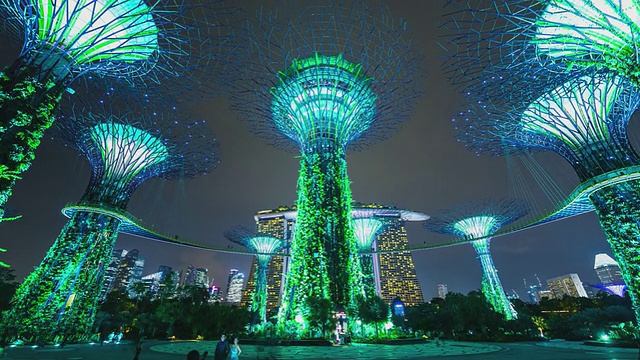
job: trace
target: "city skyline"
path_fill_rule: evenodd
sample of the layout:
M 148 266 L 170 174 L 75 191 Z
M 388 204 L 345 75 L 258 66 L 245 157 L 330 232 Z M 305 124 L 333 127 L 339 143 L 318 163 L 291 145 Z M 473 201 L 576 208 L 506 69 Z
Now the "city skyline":
M 461 202 L 488 196 L 508 196 L 509 185 L 505 159 L 475 156 L 454 140 L 450 117 L 462 106 L 463 98 L 446 81 L 440 69 L 437 39 L 440 16 L 446 12 L 441 5 L 428 2 L 398 4 L 386 1 L 395 17 L 405 17 L 419 47 L 423 48 L 428 75 L 425 86 L 426 93 L 419 98 L 412 118 L 390 139 L 348 156 L 352 192 L 355 201 L 391 204 L 428 214 Z M 205 177 L 173 184 L 156 179 L 143 185 L 133 197 L 129 211 L 164 233 L 177 235 L 182 239 L 220 247 L 235 246 L 224 238 L 223 231 L 235 223 L 253 227 L 255 211 L 293 203 L 296 197 L 295 184 L 299 164 L 295 154 L 275 149 L 250 133 L 237 114 L 227 110 L 229 101 L 219 98 L 200 102 L 196 109 L 197 115 L 205 119 L 220 140 L 222 161 L 216 171 Z M 22 219 L 0 225 L 0 247 L 8 249 L 0 258 L 14 268 L 20 281 L 40 261 L 67 219 L 59 212 L 66 204 L 79 198 L 89 178 L 88 164 L 69 151 L 47 139 L 38 151 L 32 167 L 14 189 L 14 194 L 8 204 L 11 213 L 24 215 Z M 597 283 L 597 277 L 593 269 L 593 258 L 597 253 L 610 252 L 595 215 L 590 213 L 492 240 L 492 253 L 506 292 L 516 289 L 522 299 L 526 297 L 522 280 L 537 274 L 543 281 L 560 274 L 578 273 L 583 281 Z M 466 292 L 479 288 L 480 273 L 474 251 L 469 245 L 451 247 L 413 253 L 416 268 L 426 300 L 436 297 L 436 284 L 447 284 L 450 292 Z M 136 248 L 146 254 L 149 269 L 164 263 L 183 270 L 190 263 L 207 268 L 215 279 L 225 279 L 230 267 L 248 275 L 253 255 L 232 255 L 202 251 L 158 243 L 121 234 L 115 248 L 129 249 Z M 447 241 L 452 237 L 430 234 L 417 225 L 408 223 L 409 245 Z M 578 180 L 558 156 L 546 153 L 539 156 L 547 169 L 557 165 L 568 182 L 577 185 Z M 3 40 L 0 44 L 3 53 L 0 64 L 7 65 L 11 57 L 4 52 L 18 52 L 19 48 Z

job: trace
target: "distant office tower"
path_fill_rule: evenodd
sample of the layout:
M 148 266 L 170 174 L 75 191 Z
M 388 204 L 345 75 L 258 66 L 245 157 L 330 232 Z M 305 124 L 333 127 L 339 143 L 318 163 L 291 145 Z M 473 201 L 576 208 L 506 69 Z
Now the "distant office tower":
M 538 282 L 530 285 L 528 285 L 525 278 L 524 282 L 525 290 L 526 290 L 529 302 L 534 304 L 539 302 L 541 298 L 542 285 L 537 275 L 535 275 L 537 281 Z
M 124 257 L 127 253 L 127 250 L 113 250 L 111 258 L 108 266 L 105 270 L 103 284 L 101 292 L 99 296 L 99 301 L 104 301 L 107 295 L 110 291 L 114 289 L 114 283 L 117 276 L 119 267 Z
M 116 276 L 114 280 L 112 288 L 119 290 L 127 290 L 131 282 L 141 279 L 145 261 L 144 257 L 140 256 L 138 249 L 134 249 L 127 252 L 120 262 Z
M 140 282 L 146 285 L 145 288 L 150 296 L 155 297 L 158 292 L 163 274 L 162 272 L 157 272 L 142 277 L 141 279 L 131 283 L 134 284 L 137 282 Z M 136 297 L 144 294 L 138 294 L 134 292 L 130 285 L 129 290 L 131 297 Z
M 439 298 L 445 299 L 448 293 L 448 286 L 445 284 L 438 284 L 437 287 L 437 293 Z
M 182 285 L 185 286 L 191 286 L 195 285 L 196 279 L 197 274 L 195 268 L 190 264 L 184 272 L 184 277 L 182 281 Z
M 374 258 L 374 271 L 378 281 L 380 297 L 388 303 L 392 302 L 395 297 L 399 297 L 408 306 L 424 303 L 424 297 L 416 273 L 412 257 L 410 252 L 394 252 L 396 253 L 380 254 Z M 405 221 L 421 221 L 427 219 L 426 214 L 398 211 L 395 215 L 389 214 L 383 218 L 387 227 L 385 231 L 379 235 L 373 245 L 375 250 L 399 250 L 407 248 L 408 238 L 405 226 Z
M 195 271 L 195 285 L 200 287 L 207 288 L 208 288 L 209 284 L 208 269 L 204 268 L 196 268 Z
M 227 298 L 229 294 L 231 289 L 231 283 L 234 277 L 234 276 L 238 274 L 238 270 L 236 269 L 231 269 L 228 276 L 228 279 L 226 291 L 227 296 Z
M 158 273 L 159 272 L 163 274 L 162 277 L 166 276 L 168 274 L 173 272 L 171 266 L 164 265 L 160 265 L 158 269 Z
M 234 269 L 236 272 L 232 277 L 230 280 L 229 288 L 227 296 L 227 302 L 229 303 L 240 304 L 242 296 L 242 290 L 244 282 L 244 274 Z
M 578 275 L 574 273 L 570 274 L 564 275 L 547 280 L 547 285 L 551 293 L 553 298 L 559 299 L 566 295 L 577 297 L 587 297 L 587 294 L 580 279 Z
M 596 254 L 595 259 L 594 268 L 601 283 L 605 284 L 616 283 L 623 283 L 623 278 L 622 280 L 620 269 L 617 262 L 606 253 Z

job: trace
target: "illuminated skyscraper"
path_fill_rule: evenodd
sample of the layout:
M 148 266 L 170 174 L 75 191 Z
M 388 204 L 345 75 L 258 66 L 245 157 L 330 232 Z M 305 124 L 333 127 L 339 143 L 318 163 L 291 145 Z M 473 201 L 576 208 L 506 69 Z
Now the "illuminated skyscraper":
M 227 296 L 227 298 L 229 294 L 231 289 L 231 284 L 234 276 L 238 274 L 238 270 L 236 269 L 231 269 L 228 276 L 228 279 L 226 291 Z
M 139 249 L 133 249 L 133 250 L 126 252 L 119 265 L 115 279 L 114 278 L 112 289 L 121 290 L 127 290 L 130 284 L 131 283 L 142 278 L 142 271 L 144 267 L 144 258 L 139 255 Z
M 127 250 L 113 250 L 111 258 L 109 265 L 106 269 L 104 275 L 103 287 L 99 296 L 99 301 L 104 301 L 107 295 L 114 287 L 114 282 L 118 273 L 118 269 L 124 257 L 127 253 Z
M 236 304 L 240 304 L 242 295 L 242 290 L 244 283 L 244 277 L 245 279 L 244 273 L 238 272 L 231 277 L 231 280 L 229 286 L 228 294 L 226 299 L 228 303 Z
M 395 297 L 399 297 L 406 306 L 413 306 L 424 302 L 424 297 L 416 273 L 411 253 L 409 252 L 396 252 L 385 254 L 379 254 L 376 260 L 374 256 L 374 270 L 377 278 L 378 292 L 381 298 L 390 304 Z M 405 249 L 408 244 L 408 238 L 405 226 L 405 221 L 420 221 L 428 219 L 426 215 L 417 213 L 411 213 L 418 215 L 411 217 L 403 217 L 400 211 L 395 216 L 391 215 L 387 215 L 384 219 L 387 229 L 380 235 L 374 243 L 374 249 L 380 251 Z
M 564 275 L 547 280 L 547 285 L 551 293 L 553 298 L 559 299 L 566 295 L 576 297 L 588 297 L 586 292 L 580 279 L 578 275 L 574 273 Z
M 448 293 L 448 286 L 445 284 L 438 284 L 437 287 L 437 293 L 439 298 L 445 299 Z
M 605 284 L 614 283 L 623 283 L 623 281 L 618 263 L 607 254 L 606 253 L 596 254 L 594 265 L 594 268 L 601 283 Z

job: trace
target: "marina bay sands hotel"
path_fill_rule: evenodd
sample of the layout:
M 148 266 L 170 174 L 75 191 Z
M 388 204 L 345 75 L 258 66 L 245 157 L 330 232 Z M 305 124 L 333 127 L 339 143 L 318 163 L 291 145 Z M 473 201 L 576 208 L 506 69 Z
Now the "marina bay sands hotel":
M 387 254 L 373 254 L 374 276 L 378 295 L 389 304 L 398 296 L 406 305 L 410 306 L 424 302 L 424 297 L 416 273 L 411 252 L 395 252 Z M 406 221 L 423 221 L 429 219 L 426 214 L 406 210 L 402 210 L 377 204 L 356 204 L 353 208 L 353 218 L 373 217 L 384 222 L 384 229 L 373 242 L 372 247 L 373 251 L 396 250 L 407 248 L 408 242 L 405 226 Z M 281 207 L 276 209 L 259 211 L 254 217 L 256 224 L 257 233 L 280 238 L 291 241 L 297 212 L 295 208 Z M 284 288 L 284 276 L 288 271 L 289 257 L 275 257 L 271 259 L 268 269 L 267 295 L 267 315 L 272 316 L 277 314 Z M 251 296 L 255 290 L 255 271 L 258 263 L 254 257 L 247 285 L 242 297 L 241 305 L 247 305 L 251 300 Z

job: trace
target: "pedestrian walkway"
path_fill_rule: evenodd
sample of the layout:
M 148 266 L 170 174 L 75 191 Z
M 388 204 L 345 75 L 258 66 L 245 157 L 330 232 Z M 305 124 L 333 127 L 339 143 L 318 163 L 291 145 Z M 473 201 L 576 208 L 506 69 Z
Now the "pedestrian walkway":
M 610 347 L 599 346 L 587 345 L 580 341 L 573 341 L 555 340 L 551 341 L 536 343 L 537 346 L 549 348 L 565 349 L 586 351 L 593 352 L 610 352 L 612 348 Z M 619 352 L 638 353 L 638 349 L 632 348 L 616 348 L 616 351 Z
M 352 344 L 347 346 L 276 346 L 244 345 L 240 344 L 242 349 L 242 358 L 259 359 L 297 360 L 310 359 L 385 359 L 416 358 L 461 355 L 474 355 L 499 351 L 503 348 L 497 345 L 489 344 L 441 341 L 437 342 L 433 341 L 422 344 L 399 345 Z M 201 352 L 208 351 L 212 354 L 217 342 L 212 341 L 176 342 L 152 346 L 150 350 L 162 353 L 185 354 L 195 349 Z

